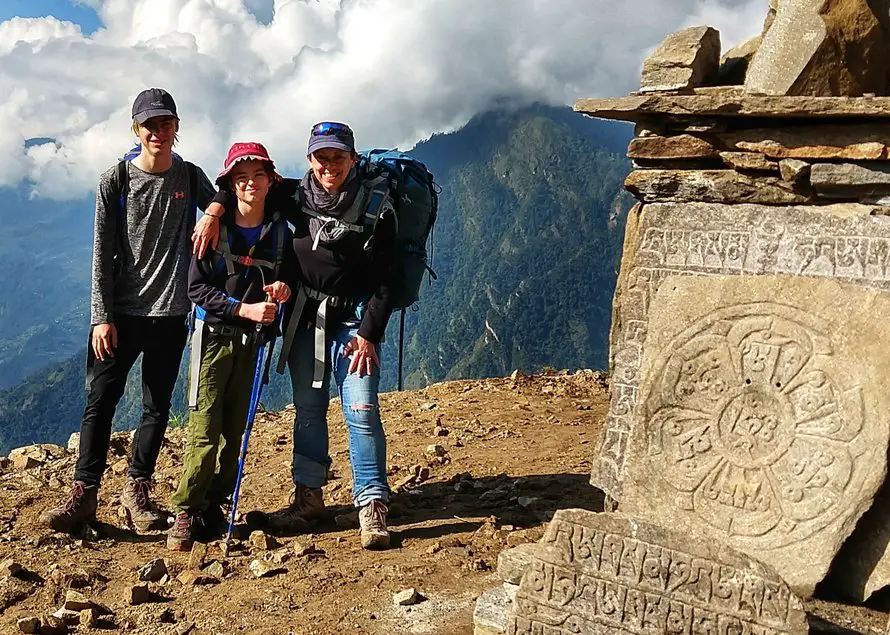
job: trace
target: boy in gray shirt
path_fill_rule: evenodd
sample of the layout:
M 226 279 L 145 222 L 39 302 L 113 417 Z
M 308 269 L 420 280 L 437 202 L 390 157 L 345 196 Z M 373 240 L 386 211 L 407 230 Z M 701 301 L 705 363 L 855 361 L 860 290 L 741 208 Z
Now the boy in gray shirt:
M 61 505 L 41 514 L 41 521 L 56 531 L 75 532 L 96 518 L 98 490 L 107 461 L 114 412 L 124 390 L 129 371 L 142 353 L 143 415 L 133 439 L 128 477 L 120 499 L 131 524 L 141 531 L 163 528 L 163 519 L 150 499 L 151 481 L 168 422 L 171 400 L 187 335 L 186 317 L 191 306 L 186 292 L 191 249 L 190 237 L 197 208 L 205 209 L 216 192 L 203 171 L 172 153 L 180 125 L 173 96 L 161 89 L 153 88 L 140 92 L 132 107 L 133 130 L 141 142 L 138 155 L 107 170 L 100 178 L 97 193 L 91 296 L 91 325 L 87 367 L 89 394 L 81 425 L 80 450 L 70 494 Z

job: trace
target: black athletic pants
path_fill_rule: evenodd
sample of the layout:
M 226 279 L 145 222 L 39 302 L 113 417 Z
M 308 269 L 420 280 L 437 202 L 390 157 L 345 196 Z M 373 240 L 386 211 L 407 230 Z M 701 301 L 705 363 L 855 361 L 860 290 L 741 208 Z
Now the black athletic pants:
M 117 330 L 118 344 L 113 357 L 102 361 L 95 358 L 91 344 L 88 345 L 87 376 L 89 384 L 89 393 L 81 424 L 80 450 L 74 478 L 89 487 L 98 487 L 106 466 L 115 409 L 124 391 L 128 374 L 140 353 L 142 353 L 143 416 L 133 438 L 128 476 L 136 478 L 150 478 L 153 474 L 168 422 L 172 396 L 187 336 L 186 316 L 146 317 L 114 315 L 114 323 Z

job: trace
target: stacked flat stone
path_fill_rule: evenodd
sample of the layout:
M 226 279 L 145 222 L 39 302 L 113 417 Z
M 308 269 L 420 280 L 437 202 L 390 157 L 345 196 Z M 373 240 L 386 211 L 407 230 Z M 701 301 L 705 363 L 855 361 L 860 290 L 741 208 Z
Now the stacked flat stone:
M 874 499 L 885 481 L 890 434 L 888 368 L 890 333 L 881 317 L 890 310 L 890 99 L 887 95 L 888 6 L 859 0 L 775 0 L 761 35 L 715 62 L 712 29 L 686 29 L 653 55 L 673 55 L 672 63 L 648 61 L 644 68 L 671 68 L 671 77 L 690 77 L 687 83 L 659 91 L 665 80 L 644 72 L 641 91 L 619 99 L 579 99 L 574 110 L 589 116 L 635 122 L 635 136 L 627 150 L 635 168 L 624 185 L 640 201 L 629 214 L 610 337 L 611 405 L 591 478 L 625 514 L 721 542 L 774 568 L 794 592 L 807 597 L 824 578 L 848 598 L 861 601 L 890 582 L 890 501 Z M 714 69 L 717 74 L 679 73 L 676 64 Z M 736 86 L 719 86 L 734 73 Z

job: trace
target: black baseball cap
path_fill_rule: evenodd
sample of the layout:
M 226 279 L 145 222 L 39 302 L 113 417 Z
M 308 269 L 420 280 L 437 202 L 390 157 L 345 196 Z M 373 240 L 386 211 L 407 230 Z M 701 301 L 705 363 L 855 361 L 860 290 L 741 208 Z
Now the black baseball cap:
M 135 99 L 132 108 L 132 117 L 139 125 L 151 118 L 163 116 L 171 116 L 178 119 L 176 105 L 171 95 L 165 90 L 158 88 L 149 88 L 139 93 Z
M 349 126 L 345 124 L 337 122 L 320 122 L 313 126 L 309 138 L 307 150 L 307 154 L 310 155 L 316 151 L 325 148 L 334 148 L 350 152 L 355 152 L 355 142 L 353 132 Z

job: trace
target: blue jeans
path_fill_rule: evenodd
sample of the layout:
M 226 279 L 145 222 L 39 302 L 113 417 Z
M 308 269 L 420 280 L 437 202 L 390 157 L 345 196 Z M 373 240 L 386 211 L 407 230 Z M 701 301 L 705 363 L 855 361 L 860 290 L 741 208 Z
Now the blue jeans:
M 314 333 L 312 329 L 301 329 L 295 336 L 288 360 L 292 384 L 295 409 L 292 475 L 294 482 L 316 489 L 325 485 L 330 464 L 327 413 L 330 395 L 330 379 L 333 374 L 341 401 L 342 410 L 349 434 L 349 448 L 353 477 L 353 499 L 356 507 L 361 507 L 373 500 L 387 501 L 390 493 L 386 477 L 386 439 L 380 416 L 378 396 L 380 372 L 376 367 L 372 374 L 360 377 L 357 372 L 348 374 L 350 359 L 342 355 L 344 346 L 357 334 L 358 328 L 347 323 L 338 326 L 336 332 L 327 336 L 325 377 L 321 389 L 312 388 L 314 361 Z

